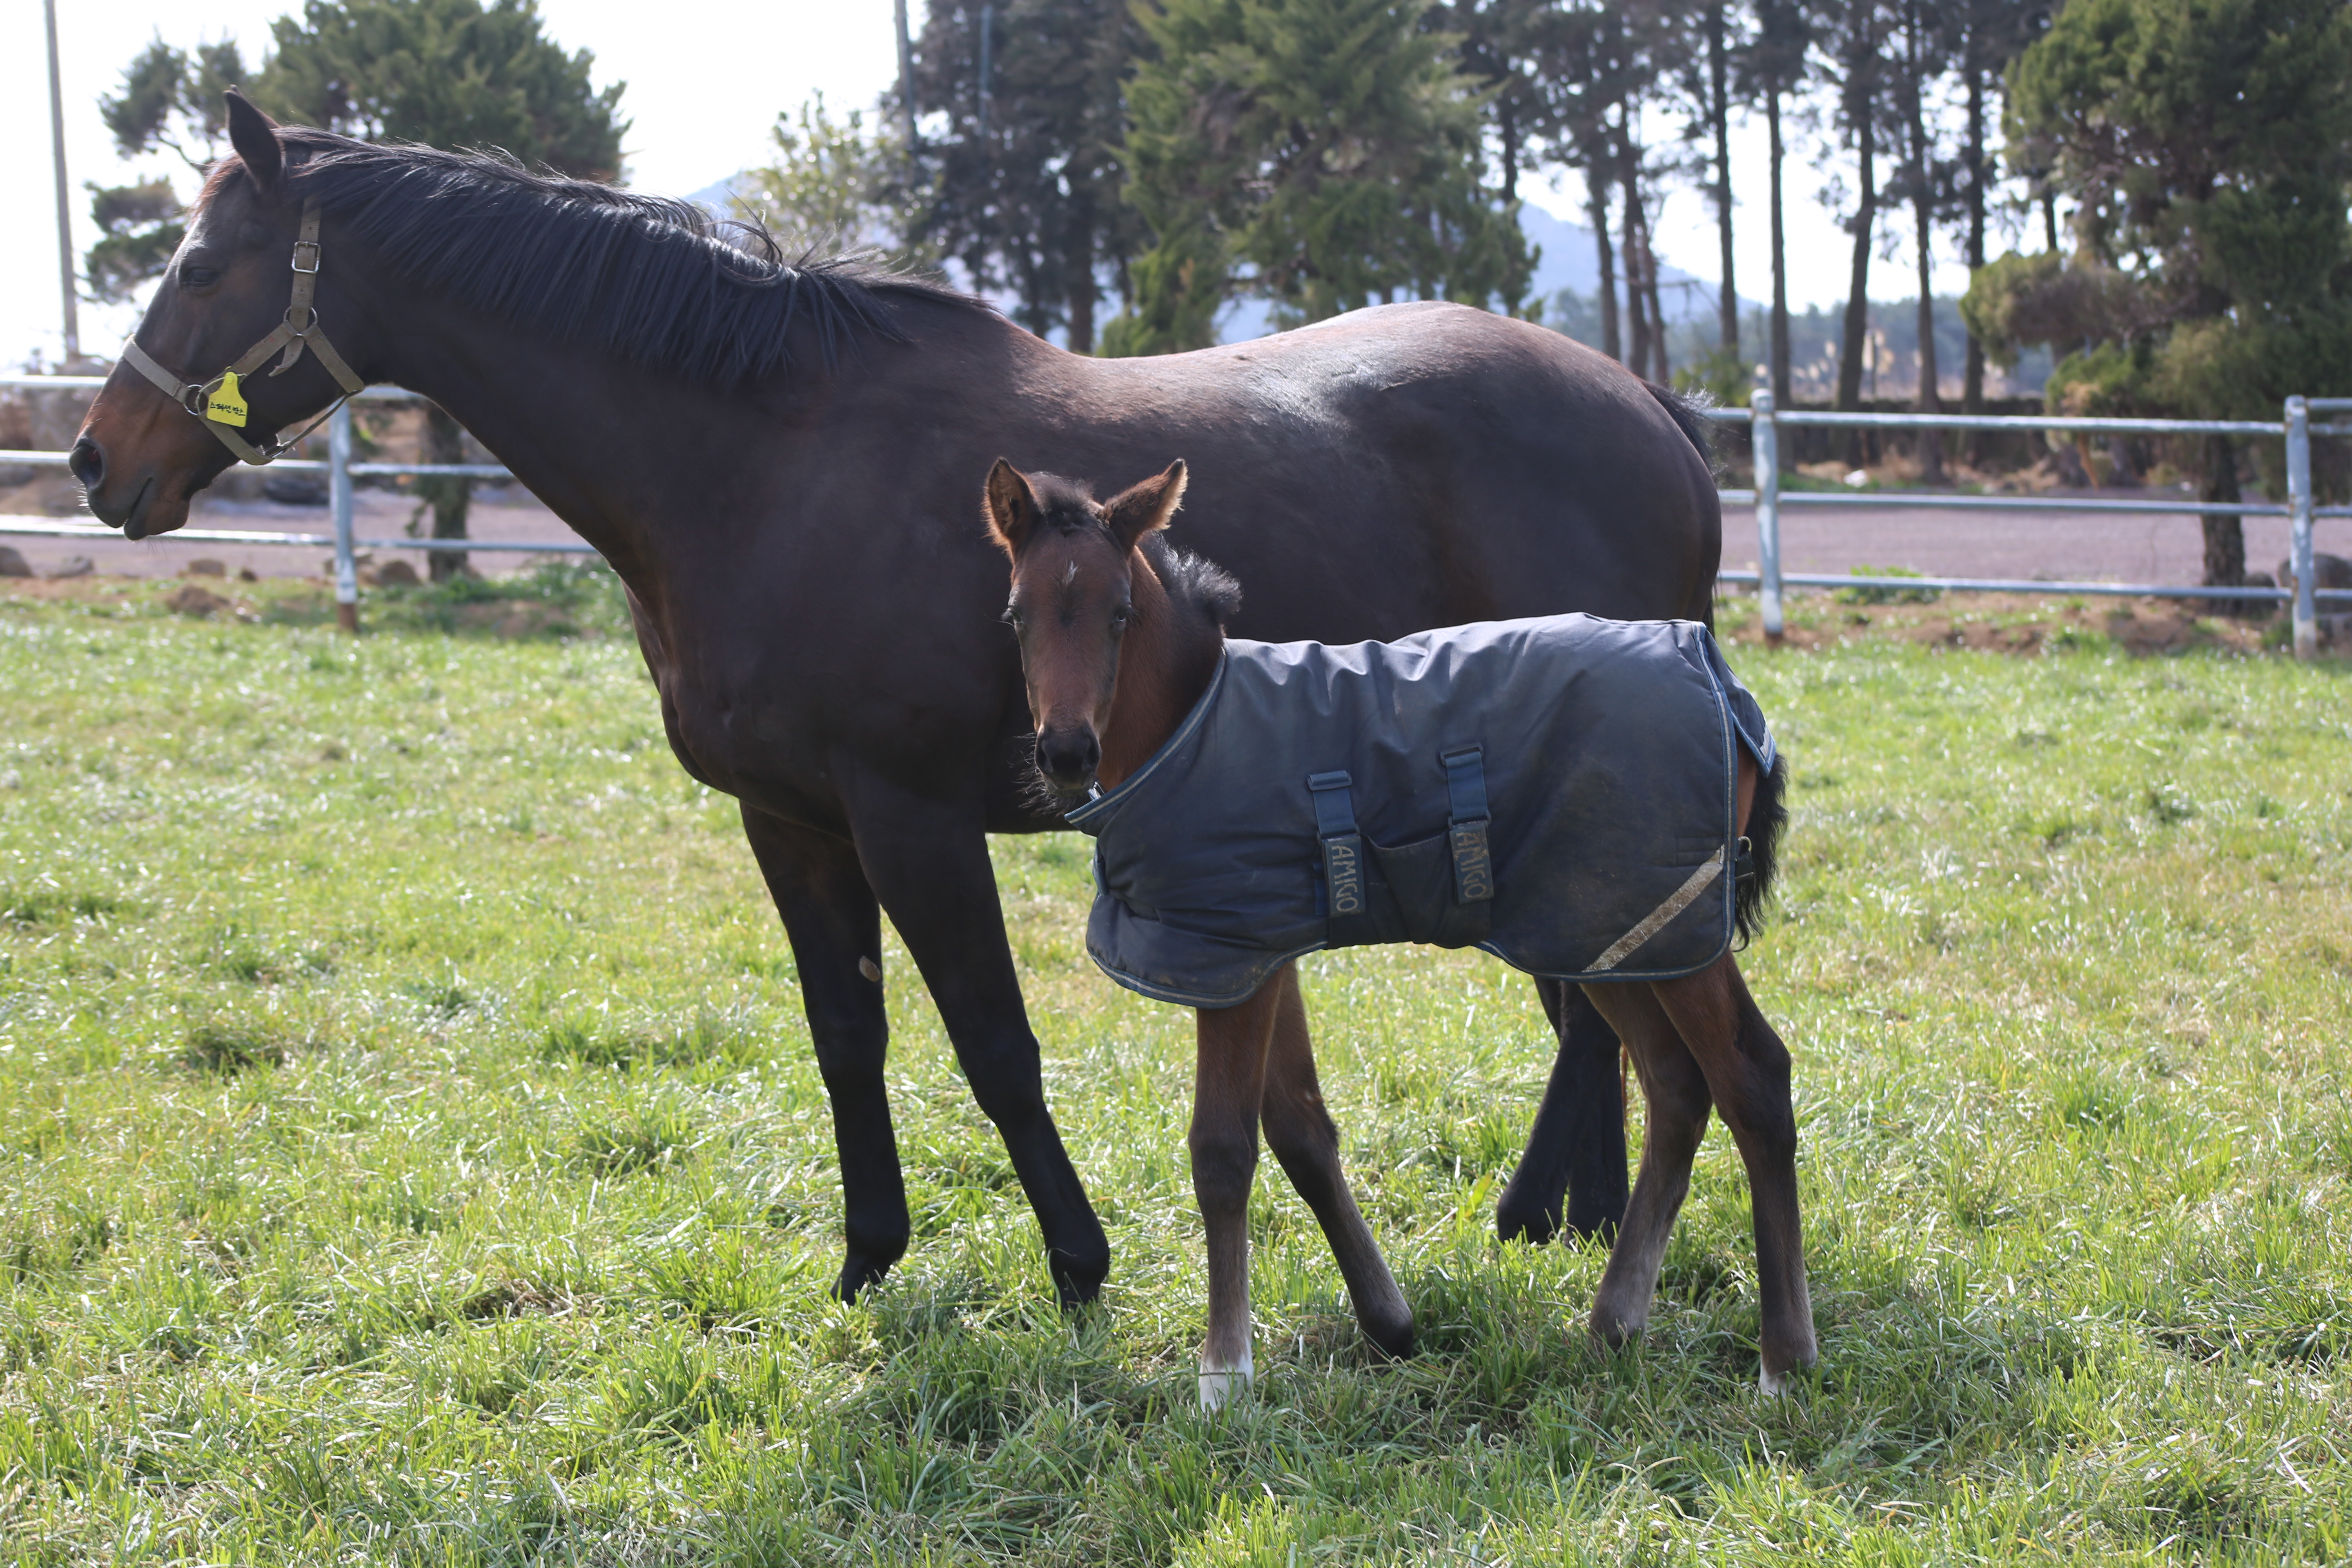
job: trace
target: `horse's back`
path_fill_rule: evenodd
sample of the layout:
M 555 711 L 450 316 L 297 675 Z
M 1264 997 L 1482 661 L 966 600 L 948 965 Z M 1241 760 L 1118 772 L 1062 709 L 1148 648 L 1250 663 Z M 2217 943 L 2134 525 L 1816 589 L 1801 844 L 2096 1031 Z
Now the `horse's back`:
M 1435 625 L 1580 610 L 1622 618 L 1707 617 L 1720 549 L 1720 512 L 1707 463 L 1652 389 L 1616 363 L 1550 330 L 1457 305 L 1433 302 L 1369 309 L 1268 338 L 1153 360 L 1097 362 L 1086 366 L 1088 397 L 1116 426 L 1144 410 L 1171 455 L 1191 460 L 1194 479 L 1178 540 L 1235 571 L 1245 586 L 1241 635 L 1277 639 L 1391 637 Z

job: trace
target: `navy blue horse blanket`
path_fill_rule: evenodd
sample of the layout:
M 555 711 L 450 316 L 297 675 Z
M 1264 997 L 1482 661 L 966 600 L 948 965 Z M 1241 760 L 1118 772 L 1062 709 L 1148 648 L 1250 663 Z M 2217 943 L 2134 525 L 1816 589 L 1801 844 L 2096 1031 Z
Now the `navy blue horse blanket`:
M 1097 838 L 1088 953 L 1116 982 L 1157 999 L 1206 1008 L 1241 1004 L 1283 963 L 1314 950 L 1392 941 L 1479 947 L 1529 973 L 1579 982 L 1668 979 L 1714 963 L 1732 941 L 1738 856 L 1736 746 L 1769 772 L 1775 749 L 1759 708 L 1728 669 L 1709 631 L 1693 621 L 1621 622 L 1575 615 L 1474 625 L 1351 646 L 1230 640 L 1212 686 L 1170 739 L 1134 775 L 1067 814 L 1069 824 Z

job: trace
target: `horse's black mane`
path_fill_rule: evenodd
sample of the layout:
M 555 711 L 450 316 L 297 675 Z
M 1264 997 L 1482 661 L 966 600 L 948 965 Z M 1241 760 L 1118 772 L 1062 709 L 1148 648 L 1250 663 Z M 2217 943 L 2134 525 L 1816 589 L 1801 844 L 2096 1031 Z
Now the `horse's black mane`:
M 496 155 L 361 142 L 321 130 L 284 129 L 291 193 L 317 200 L 331 226 L 342 226 L 410 282 L 560 341 L 590 342 L 628 363 L 723 387 L 788 368 L 790 330 L 799 321 L 814 330 L 822 359 L 830 365 L 839 346 L 861 332 L 902 341 L 886 300 L 900 294 L 987 308 L 943 286 L 892 272 L 867 255 L 786 258 L 762 227 L 713 217 L 694 204 L 529 171 Z

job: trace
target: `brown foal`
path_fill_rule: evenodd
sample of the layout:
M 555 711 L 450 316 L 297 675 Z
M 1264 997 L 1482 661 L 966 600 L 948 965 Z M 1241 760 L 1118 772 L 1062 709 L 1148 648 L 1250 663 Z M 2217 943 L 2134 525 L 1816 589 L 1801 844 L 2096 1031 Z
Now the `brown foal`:
M 987 524 L 1013 563 L 1008 621 L 1020 641 L 1039 775 L 1065 801 L 1119 784 L 1155 753 L 1209 689 L 1238 595 L 1230 578 L 1203 562 L 1145 542 L 1168 525 L 1186 486 L 1182 462 L 1102 503 L 1074 481 L 1020 472 L 1000 458 L 986 480 Z M 1801 1244 L 1789 1056 L 1727 953 L 1706 970 L 1676 980 L 1593 984 L 1585 989 L 1631 1055 L 1649 1111 L 1638 1175 L 1593 1307 L 1591 1332 L 1612 1346 L 1637 1338 L 1645 1326 L 1663 1258 L 1711 1109 L 1728 1124 L 1750 1179 L 1761 1310 L 1759 1387 L 1777 1394 L 1792 1370 L 1814 1363 L 1816 1348 Z M 1325 1232 L 1365 1334 L 1384 1352 L 1400 1357 L 1412 1349 L 1412 1317 L 1348 1186 L 1318 1084 L 1295 966 L 1286 963 L 1245 1003 L 1197 1012 L 1196 1095 L 1188 1146 L 1206 1235 L 1211 1319 L 1199 1368 L 1202 1403 L 1216 1408 L 1253 1375 L 1246 1217 L 1260 1131 Z M 1746 830 L 1759 778 L 1752 759 L 1739 752 L 1738 816 Z

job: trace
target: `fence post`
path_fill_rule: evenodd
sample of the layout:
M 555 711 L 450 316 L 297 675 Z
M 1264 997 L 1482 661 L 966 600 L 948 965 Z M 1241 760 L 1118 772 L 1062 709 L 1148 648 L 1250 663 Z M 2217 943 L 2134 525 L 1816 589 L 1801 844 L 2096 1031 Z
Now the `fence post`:
M 339 625 L 344 632 L 358 634 L 357 587 L 353 543 L 353 497 L 350 468 L 352 440 L 352 415 L 348 399 L 338 405 L 330 420 L 330 495 L 335 542 L 335 593 Z
M 2304 395 L 2288 396 L 2284 405 L 2286 455 L 2291 536 L 2291 560 L 2296 585 L 2292 613 L 2293 642 L 2295 658 L 2307 661 L 2316 658 L 2316 633 L 2314 571 L 2313 506 L 2307 403 Z
M 1778 509 L 1780 483 L 1776 413 L 1771 391 L 1759 387 L 1751 395 L 1751 447 L 1754 471 L 1755 513 L 1758 531 L 1759 595 L 1767 642 L 1779 644 L 1784 634 Z

